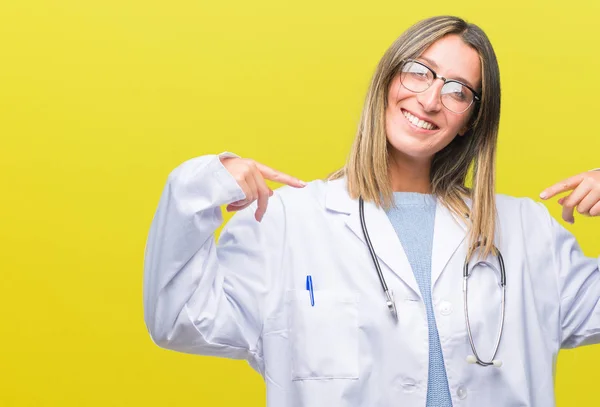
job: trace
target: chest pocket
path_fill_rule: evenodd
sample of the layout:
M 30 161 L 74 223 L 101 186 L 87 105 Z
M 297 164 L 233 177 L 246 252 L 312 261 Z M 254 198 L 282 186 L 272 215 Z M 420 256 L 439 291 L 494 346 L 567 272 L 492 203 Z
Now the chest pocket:
M 314 306 L 311 306 L 309 292 L 305 290 L 291 290 L 286 293 L 286 304 L 288 308 L 289 341 L 291 346 L 292 380 L 317 379 L 358 379 L 358 358 L 359 354 L 358 333 L 358 295 L 349 292 L 327 291 L 314 291 Z

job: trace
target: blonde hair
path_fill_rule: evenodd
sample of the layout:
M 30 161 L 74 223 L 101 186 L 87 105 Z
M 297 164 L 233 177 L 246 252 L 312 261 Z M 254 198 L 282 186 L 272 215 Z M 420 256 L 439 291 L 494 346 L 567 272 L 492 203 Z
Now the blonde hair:
M 353 200 L 359 197 L 389 209 L 393 203 L 393 193 L 389 177 L 389 165 L 388 144 L 385 128 L 385 116 L 389 87 L 404 60 L 418 57 L 433 43 L 446 35 L 455 34 L 461 37 L 463 41 L 477 51 L 480 57 L 482 74 L 481 101 L 475 105 L 469 124 L 469 130 L 461 137 L 455 137 L 452 142 L 434 156 L 430 173 L 432 192 L 460 220 L 468 218 L 467 225 L 469 229 L 469 258 L 479 243 L 480 255 L 490 254 L 493 250 L 496 214 L 495 199 L 495 156 L 500 114 L 500 84 L 498 63 L 489 39 L 479 27 L 454 16 L 439 16 L 421 21 L 409 28 L 390 46 L 380 61 L 374 74 L 367 94 L 358 129 L 346 166 L 331 175 L 330 179 L 347 177 L 348 191 Z M 472 165 L 471 188 L 466 187 L 467 175 Z M 472 209 L 465 204 L 464 198 L 472 199 Z

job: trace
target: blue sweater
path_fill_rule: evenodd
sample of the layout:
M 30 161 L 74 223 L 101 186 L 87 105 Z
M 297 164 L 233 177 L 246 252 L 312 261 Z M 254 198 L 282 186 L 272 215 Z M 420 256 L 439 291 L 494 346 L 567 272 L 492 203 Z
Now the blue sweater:
M 429 330 L 429 367 L 427 397 L 427 407 L 451 407 L 452 404 L 439 336 L 436 325 L 431 296 L 431 267 L 433 236 L 436 201 L 432 195 L 408 192 L 394 192 L 395 206 L 386 212 L 397 234 L 409 261 L 422 295 L 425 304 Z M 397 312 L 403 312 L 400 308 Z

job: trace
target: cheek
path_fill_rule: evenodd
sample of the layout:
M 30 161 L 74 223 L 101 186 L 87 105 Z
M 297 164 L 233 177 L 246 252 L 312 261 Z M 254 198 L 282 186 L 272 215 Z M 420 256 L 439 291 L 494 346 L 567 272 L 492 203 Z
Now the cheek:
M 393 83 L 390 89 L 388 96 L 388 104 L 396 104 L 400 101 L 414 95 L 415 94 L 407 90 L 402 86 L 398 80 Z
M 452 133 L 457 134 L 463 134 L 469 121 L 470 115 L 462 116 L 464 115 L 450 115 L 447 119 L 448 126 Z
M 388 138 L 396 134 L 401 130 L 403 124 L 399 122 L 405 119 L 400 112 L 398 108 L 396 103 L 389 103 L 386 108 L 385 115 L 385 128 Z
M 409 92 L 402 86 L 399 77 L 397 75 L 390 85 L 388 89 L 388 104 L 394 104 L 403 99 L 407 97 Z

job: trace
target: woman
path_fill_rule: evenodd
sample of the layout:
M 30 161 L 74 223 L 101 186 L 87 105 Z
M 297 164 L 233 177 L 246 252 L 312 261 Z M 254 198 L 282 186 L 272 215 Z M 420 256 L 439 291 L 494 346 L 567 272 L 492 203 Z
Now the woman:
M 356 140 L 346 166 L 327 181 L 303 182 L 254 161 L 228 154 L 198 157 L 182 164 L 170 175 L 151 228 L 146 251 L 144 300 L 146 324 L 154 341 L 162 347 L 190 353 L 246 359 L 266 380 L 268 406 L 554 406 L 553 373 L 558 349 L 600 342 L 600 273 L 597 259 L 585 258 L 572 235 L 552 219 L 542 204 L 494 194 L 494 165 L 500 106 L 499 72 L 494 52 L 484 32 L 456 17 L 434 17 L 415 24 L 390 47 L 378 65 L 367 96 Z M 572 190 L 561 202 L 565 220 L 572 221 L 574 209 L 591 216 L 600 215 L 600 172 L 588 171 L 543 191 L 542 199 Z M 225 227 L 217 246 L 212 236 L 222 222 L 220 204 L 238 212 Z M 463 293 L 463 267 L 466 258 L 469 274 L 466 308 Z M 265 185 L 265 178 L 290 185 L 274 193 Z M 506 292 L 499 286 L 502 264 L 506 270 Z M 473 164 L 472 188 L 465 187 L 469 165 Z

